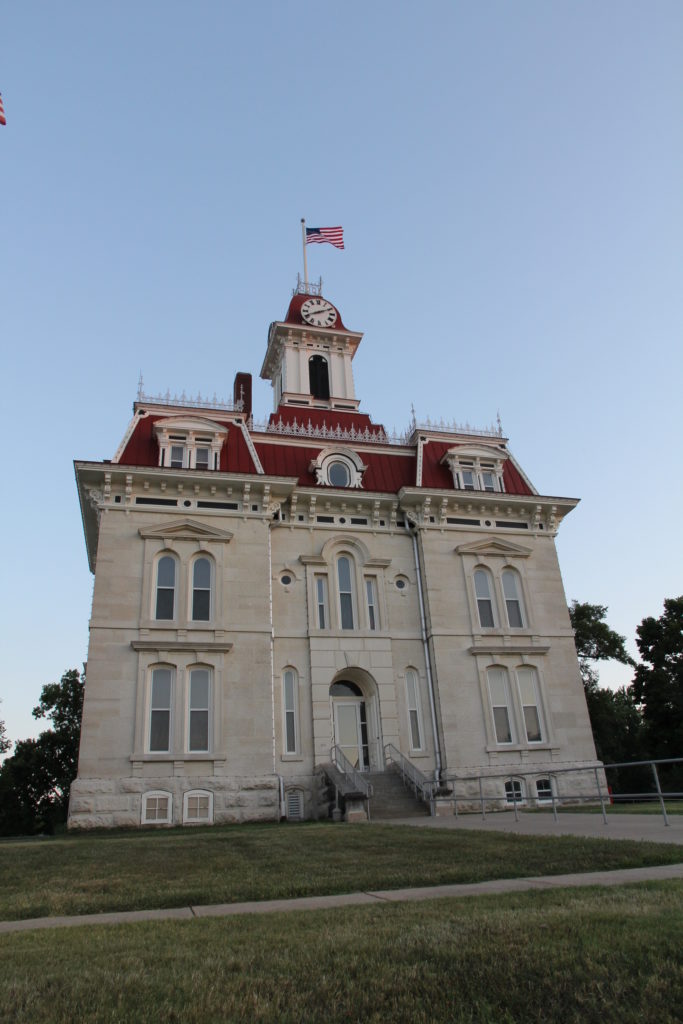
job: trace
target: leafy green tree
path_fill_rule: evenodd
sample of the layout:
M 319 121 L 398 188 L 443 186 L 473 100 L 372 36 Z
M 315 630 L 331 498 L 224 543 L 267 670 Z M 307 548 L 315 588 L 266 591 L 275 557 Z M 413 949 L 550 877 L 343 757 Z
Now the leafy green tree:
M 7 752 L 11 747 L 11 742 L 6 735 L 6 729 L 4 721 L 0 719 L 0 754 Z
M 633 687 L 636 698 L 641 705 L 650 756 L 654 758 L 670 758 L 683 757 L 683 596 L 664 600 L 664 613 L 658 618 L 646 617 L 637 628 L 637 643 L 642 661 L 636 669 Z M 679 790 L 683 785 L 683 767 L 663 772 L 668 785 L 674 784 Z
M 636 664 L 625 649 L 625 638 L 611 629 L 605 620 L 608 609 L 604 606 L 574 601 L 569 609 L 592 730 L 598 757 L 606 764 L 640 760 L 644 758 L 644 743 L 643 720 L 632 687 L 622 687 L 615 691 L 600 687 L 596 662 L 613 660 L 630 665 Z M 648 782 L 640 771 L 617 769 L 610 771 L 608 780 L 614 792 L 640 791 Z
M 53 831 L 56 825 L 66 820 L 70 788 L 77 771 L 80 727 L 85 679 L 76 669 L 65 672 L 60 681 L 43 687 L 39 704 L 33 711 L 34 718 L 48 718 L 55 728 L 41 732 L 39 738 L 19 741 L 15 744 L 14 753 L 0 767 L 0 835 L 28 834 Z

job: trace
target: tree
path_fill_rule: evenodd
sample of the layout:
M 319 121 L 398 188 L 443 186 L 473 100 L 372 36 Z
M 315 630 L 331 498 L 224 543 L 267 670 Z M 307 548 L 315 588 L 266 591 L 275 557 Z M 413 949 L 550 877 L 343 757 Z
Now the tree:
M 0 719 L 0 755 L 8 751 L 11 747 L 11 741 L 7 738 L 6 733 L 6 729 L 4 721 Z
M 66 820 L 71 782 L 76 777 L 85 676 L 74 669 L 64 673 L 59 683 L 48 684 L 42 688 L 39 705 L 33 709 L 33 717 L 50 719 L 55 728 L 41 732 L 39 738 L 23 740 L 16 743 L 13 755 L 0 766 L 0 835 L 27 834 L 54 830 L 55 825 Z
M 646 617 L 637 628 L 637 643 L 642 661 L 636 669 L 633 687 L 636 698 L 641 705 L 650 756 L 654 758 L 668 758 L 683 757 L 683 596 L 664 600 L 664 613 L 658 618 Z M 683 765 L 664 773 L 670 783 L 675 782 L 677 789 L 683 784 Z
M 568 611 L 575 634 L 575 641 L 597 755 L 605 764 L 639 760 L 644 757 L 643 738 L 643 722 L 632 687 L 622 687 L 615 691 L 599 687 L 595 662 L 612 660 L 631 665 L 636 664 L 626 651 L 624 638 L 609 627 L 606 621 L 607 607 L 573 601 Z M 614 791 L 632 791 L 642 788 L 639 772 L 629 774 L 616 769 L 609 773 L 609 782 Z
M 623 664 L 636 665 L 625 649 L 625 638 L 611 629 L 605 620 L 608 611 L 607 607 L 573 600 L 569 611 L 582 678 L 586 689 L 597 686 L 598 676 L 594 661 L 616 660 Z

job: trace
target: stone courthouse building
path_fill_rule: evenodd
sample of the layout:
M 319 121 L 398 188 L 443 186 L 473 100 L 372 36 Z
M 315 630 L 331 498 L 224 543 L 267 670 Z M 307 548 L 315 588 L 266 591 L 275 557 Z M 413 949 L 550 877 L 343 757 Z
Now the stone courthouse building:
M 363 334 L 347 329 L 338 310 L 313 286 L 299 284 L 283 320 L 270 324 L 261 374 L 274 388 L 274 411 L 263 425 L 253 422 L 251 375 L 237 373 L 232 404 L 147 397 L 140 390 L 133 417 L 112 461 L 75 463 L 90 568 L 95 578 L 78 778 L 72 787 L 69 824 L 78 828 L 320 817 L 331 813 L 330 796 L 354 815 L 380 810 L 381 779 L 397 768 L 412 776 L 420 797 L 433 797 L 433 782 L 452 789 L 454 779 L 483 779 L 491 800 L 543 802 L 561 791 L 562 769 L 597 765 L 554 540 L 559 524 L 577 500 L 539 494 L 509 451 L 502 432 L 414 422 L 405 436 L 391 437 L 358 406 L 351 367 Z M 430 804 L 452 812 L 447 796 Z

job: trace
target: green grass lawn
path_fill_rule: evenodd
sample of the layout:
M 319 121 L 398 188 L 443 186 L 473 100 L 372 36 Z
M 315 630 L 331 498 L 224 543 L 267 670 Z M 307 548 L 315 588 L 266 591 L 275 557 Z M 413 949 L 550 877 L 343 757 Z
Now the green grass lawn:
M 0 936 L 0 1020 L 21 1024 L 91 1024 L 206 1024 L 238 1021 L 253 1024 L 441 1024 L 675 1024 L 683 1005 L 683 885 L 674 881 L 607 889 L 566 890 L 380 906 L 223 919 L 54 930 Z
M 683 846 L 572 837 L 529 837 L 500 833 L 422 829 L 389 825 L 336 825 L 329 823 L 308 823 L 299 825 L 255 825 L 64 836 L 59 838 L 0 843 L 0 920 L 118 910 L 158 908 L 451 883 L 673 863 L 683 860 Z

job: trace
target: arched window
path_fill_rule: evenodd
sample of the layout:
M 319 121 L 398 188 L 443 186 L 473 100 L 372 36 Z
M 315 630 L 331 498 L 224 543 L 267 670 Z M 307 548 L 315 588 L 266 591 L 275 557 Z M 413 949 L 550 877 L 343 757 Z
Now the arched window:
M 553 797 L 552 779 L 550 777 L 536 779 L 536 785 L 537 801 L 539 804 L 552 803 Z
M 505 782 L 505 786 L 506 800 L 508 804 L 517 804 L 524 801 L 524 793 L 522 781 L 517 779 L 511 779 Z
M 213 820 L 213 795 L 210 791 L 198 790 L 194 790 L 184 793 L 183 798 L 183 823 L 199 823 L 210 824 Z
M 141 816 L 142 824 L 170 824 L 172 821 L 172 794 L 166 791 L 150 791 L 142 795 L 142 814 Z
M 211 617 L 212 566 L 210 560 L 205 557 L 199 557 L 193 562 L 192 577 L 193 581 L 192 600 L 192 621 L 209 621 Z
M 169 667 L 155 668 L 152 672 L 150 702 L 149 752 L 168 752 L 170 748 L 170 737 L 172 694 L 172 671 Z
M 535 668 L 523 666 L 517 668 L 516 672 L 520 695 L 526 738 L 529 743 L 539 743 L 543 741 L 543 732 L 539 702 L 537 674 Z
M 354 629 L 354 592 L 352 576 L 353 564 L 348 556 L 342 554 L 337 561 L 337 566 L 339 593 L 340 619 L 342 629 Z
M 510 744 L 514 742 L 512 723 L 510 692 L 507 671 L 500 667 L 490 667 L 487 672 L 489 692 L 490 696 L 495 732 L 496 742 L 500 744 Z
M 190 671 L 189 700 L 188 749 L 192 752 L 205 752 L 209 750 L 210 742 L 210 674 L 208 669 L 202 668 L 195 668 Z
M 328 400 L 330 396 L 329 383 L 328 364 L 326 359 L 319 355 L 314 355 L 309 360 L 309 375 L 310 393 L 314 398 L 322 400 Z
M 176 559 L 169 555 L 164 555 L 158 560 L 157 569 L 155 615 L 156 620 L 171 620 L 175 619 L 176 569 Z
M 496 626 L 496 616 L 492 582 L 489 573 L 483 569 L 477 569 L 474 574 L 475 589 L 479 619 L 482 628 L 492 628 Z
M 294 669 L 286 669 L 283 674 L 283 698 L 284 754 L 296 754 L 299 748 L 298 733 L 298 697 L 296 684 L 297 678 Z
M 422 729 L 417 672 L 413 668 L 408 668 L 405 674 L 407 698 L 407 705 L 410 733 L 410 740 L 411 750 L 422 750 Z
M 502 583 L 505 600 L 508 623 L 511 628 L 524 628 L 526 624 L 523 604 L 521 596 L 521 585 L 517 574 L 514 570 L 506 569 L 502 574 Z

